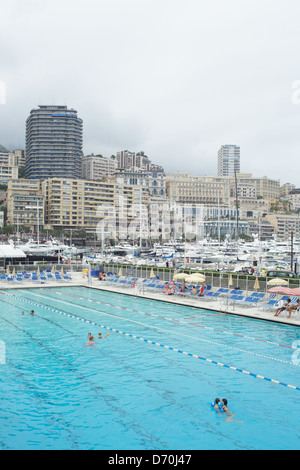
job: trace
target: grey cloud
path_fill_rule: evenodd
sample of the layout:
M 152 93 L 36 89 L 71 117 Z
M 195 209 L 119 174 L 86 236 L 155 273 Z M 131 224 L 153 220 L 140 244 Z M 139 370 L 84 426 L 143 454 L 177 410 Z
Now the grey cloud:
M 197 174 L 216 174 L 218 149 L 222 144 L 233 143 L 241 146 L 241 167 L 243 171 L 300 185 L 298 174 L 289 170 L 297 161 L 300 150 L 299 128 L 300 106 L 292 102 L 292 82 L 300 78 L 297 65 L 299 36 L 298 21 L 300 6 L 291 0 L 273 2 L 266 1 L 213 0 L 209 2 L 194 0 L 181 1 L 177 0 L 106 0 L 68 1 L 2 0 L 1 5 L 1 65 L 0 80 L 5 80 L 7 87 L 7 104 L 0 106 L 0 144 L 10 148 L 24 145 L 25 121 L 31 109 L 40 104 L 66 104 L 77 109 L 84 122 L 84 153 L 101 153 L 108 156 L 124 148 L 134 151 L 143 150 L 154 161 L 161 164 L 170 172 L 182 170 Z

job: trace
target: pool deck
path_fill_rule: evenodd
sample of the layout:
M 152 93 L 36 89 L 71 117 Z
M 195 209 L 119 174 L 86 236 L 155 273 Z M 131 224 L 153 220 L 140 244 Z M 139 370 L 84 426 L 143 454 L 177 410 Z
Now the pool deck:
M 147 290 L 138 285 L 135 288 L 127 287 L 126 288 L 110 284 L 104 281 L 100 281 L 96 278 L 88 279 L 80 273 L 73 273 L 71 281 L 59 281 L 55 280 L 44 283 L 31 281 L 26 281 L 11 283 L 4 281 L 0 282 L 0 290 L 11 289 L 36 288 L 71 287 L 85 287 L 103 291 L 118 293 L 148 299 L 162 301 L 167 303 L 180 305 L 209 310 L 221 314 L 227 314 L 268 321 L 300 327 L 300 315 L 293 312 L 291 318 L 287 318 L 287 311 L 282 312 L 277 318 L 274 315 L 275 310 L 262 310 L 255 306 L 251 307 L 227 302 L 225 298 L 210 300 L 206 299 L 188 297 L 182 297 L 179 295 L 169 295 Z
M 96 289 L 144 298 L 148 299 L 155 300 L 181 305 L 208 310 L 222 314 L 229 314 L 233 315 L 285 324 L 300 327 L 300 317 L 292 313 L 291 319 L 287 318 L 287 312 L 285 311 L 276 317 L 274 316 L 275 310 L 262 310 L 256 307 L 243 307 L 237 304 L 228 304 L 225 299 L 204 300 L 198 297 L 197 298 L 187 297 L 180 297 L 180 295 L 171 295 L 144 290 L 138 287 L 130 288 L 131 287 L 124 288 L 108 285 L 104 282 L 96 280 L 95 279 L 89 287 Z

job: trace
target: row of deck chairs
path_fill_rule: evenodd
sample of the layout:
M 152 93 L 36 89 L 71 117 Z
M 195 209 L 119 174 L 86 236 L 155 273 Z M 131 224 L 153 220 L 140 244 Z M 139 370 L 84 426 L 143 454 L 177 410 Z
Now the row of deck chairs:
M 253 292 L 248 295 L 244 291 L 236 289 L 230 289 L 220 288 L 215 292 L 209 291 L 204 295 L 203 299 L 215 299 L 219 298 L 222 303 L 230 303 L 238 305 L 242 307 L 256 307 L 260 310 L 268 310 L 272 311 L 277 309 L 281 304 L 279 303 L 286 300 L 291 296 L 285 295 L 278 299 L 275 293 L 270 294 L 259 292 Z M 296 296 L 291 299 L 291 305 L 296 304 L 298 297 Z M 295 314 L 300 314 L 300 311 L 295 311 Z
M 259 292 L 253 292 L 250 294 L 240 289 L 220 288 L 214 291 L 211 285 L 206 285 L 204 291 L 200 297 L 200 290 L 197 295 L 192 294 L 192 286 L 188 285 L 185 289 L 185 293 L 180 291 L 181 284 L 176 283 L 176 289 L 171 293 L 176 296 L 190 298 L 199 298 L 205 301 L 211 301 L 218 300 L 224 304 L 233 304 L 242 307 L 255 307 L 260 310 L 275 311 L 280 305 L 280 301 L 285 301 L 290 296 L 283 296 L 278 299 L 276 294 L 270 294 Z M 121 287 L 129 287 L 135 285 L 143 289 L 143 291 L 162 293 L 166 284 L 166 281 L 161 281 L 158 277 L 151 279 L 139 279 L 131 277 L 124 277 L 112 274 L 107 277 L 106 282 Z M 298 296 L 291 299 L 291 304 L 296 304 Z M 294 313 L 300 315 L 300 311 L 294 311 Z
M 0 281 L 11 283 L 19 283 L 31 281 L 34 283 L 44 283 L 52 281 L 70 281 L 71 279 L 70 275 L 65 272 L 64 271 L 63 275 L 59 272 L 55 272 L 53 273 L 49 270 L 45 271 L 41 270 L 39 273 L 35 272 L 27 273 L 29 272 L 16 273 L 15 275 L 9 274 L 0 274 Z
M 128 277 L 117 275 L 112 273 L 108 273 L 104 282 L 105 282 L 106 285 L 113 285 L 118 286 L 123 288 L 130 287 L 134 287 L 135 284 L 138 280 L 139 279 L 134 277 L 128 276 Z

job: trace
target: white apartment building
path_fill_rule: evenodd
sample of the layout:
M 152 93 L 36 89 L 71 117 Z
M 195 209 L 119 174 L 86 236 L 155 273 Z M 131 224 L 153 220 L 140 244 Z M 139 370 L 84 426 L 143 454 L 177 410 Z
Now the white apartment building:
M 15 156 L 13 153 L 7 152 L 0 152 L 0 183 L 4 183 L 7 184 L 9 180 L 13 178 L 14 179 L 18 178 L 18 166 L 15 165 Z
M 164 172 L 163 167 L 159 165 L 153 164 L 147 156 L 142 151 L 137 153 L 128 151 L 127 149 L 123 151 L 117 152 L 116 160 L 117 160 L 116 166 L 118 170 L 124 170 L 147 171 L 153 171 Z
M 253 185 L 255 189 L 255 197 L 260 197 L 266 199 L 266 200 L 277 199 L 280 197 L 280 180 L 276 180 L 266 177 L 268 176 L 259 177 L 255 177 L 250 173 L 238 173 L 237 176 L 238 185 Z
M 280 198 L 284 199 L 288 199 L 289 198 L 289 194 L 292 190 L 296 189 L 296 186 L 294 184 L 288 183 L 284 183 L 280 188 Z
M 115 173 L 117 182 L 127 185 L 140 186 L 148 192 L 149 196 L 158 197 L 166 197 L 166 177 L 164 172 L 150 171 L 138 171 L 122 170 Z
M 111 157 L 110 158 L 106 158 L 101 155 L 96 155 L 92 154 L 83 157 L 82 164 L 82 178 L 88 180 L 96 180 L 111 176 L 113 176 L 116 169 L 116 159 Z
M 14 159 L 14 165 L 18 167 L 25 167 L 26 159 L 25 150 L 21 149 L 17 149 L 13 151 Z
M 287 199 L 291 202 L 291 209 L 297 211 L 299 211 L 300 209 L 300 190 L 299 188 L 295 188 L 290 191 Z
M 7 224 L 10 225 L 18 225 L 17 224 L 25 226 L 32 230 L 36 231 L 37 227 L 43 225 L 44 219 L 44 199 L 42 194 L 40 182 L 36 180 L 20 179 L 11 179 L 8 181 L 7 200 Z
M 272 224 L 275 230 L 276 237 L 282 241 L 287 241 L 291 239 L 291 235 L 293 232 L 294 237 L 298 237 L 300 232 L 300 217 L 297 215 L 273 214 L 265 216 L 265 220 Z
M 114 179 L 110 178 L 100 181 L 53 178 L 44 181 L 42 184 L 43 193 L 45 201 L 45 227 L 51 229 L 83 229 L 94 231 L 103 218 L 106 224 L 105 231 L 109 231 L 111 236 L 115 238 L 120 237 L 126 238 L 127 234 L 127 228 L 138 215 L 140 211 L 141 205 L 147 205 L 148 199 L 147 193 L 141 188 L 117 183 Z
M 167 194 L 170 200 L 182 204 L 190 203 L 191 204 L 207 204 L 211 205 L 224 204 L 228 203 L 230 195 L 230 188 L 228 179 L 218 178 L 211 176 L 196 176 L 185 173 L 177 172 L 166 176 L 166 186 Z
M 218 176 L 234 176 L 235 172 L 240 173 L 240 147 L 235 145 L 222 145 L 218 153 Z

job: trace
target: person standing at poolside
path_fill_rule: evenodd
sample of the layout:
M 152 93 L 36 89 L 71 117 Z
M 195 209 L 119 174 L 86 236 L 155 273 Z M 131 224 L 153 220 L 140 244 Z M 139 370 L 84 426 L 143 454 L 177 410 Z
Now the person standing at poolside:
M 201 287 L 200 291 L 198 295 L 201 296 L 205 295 L 204 294 L 204 281 L 201 285 Z

